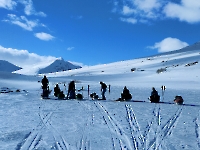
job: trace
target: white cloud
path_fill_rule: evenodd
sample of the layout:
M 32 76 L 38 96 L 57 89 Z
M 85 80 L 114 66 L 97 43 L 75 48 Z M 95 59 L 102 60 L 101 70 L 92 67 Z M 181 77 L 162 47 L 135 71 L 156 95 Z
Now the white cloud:
M 26 50 L 19 50 L 11 48 L 7 48 L 3 47 L 0 44 L 0 60 L 4 60 L 9 61 L 9 62 L 24 68 L 27 67 L 28 67 L 42 63 L 54 62 L 53 61 L 57 58 L 50 56 L 40 56 L 34 53 L 30 53 Z
M 170 18 L 171 19 L 176 18 L 180 20 L 180 21 L 184 21 L 190 23 L 195 23 L 200 22 L 200 0 L 179 0 L 179 2 L 175 2 L 172 0 L 166 1 L 168 0 L 125 0 L 121 1 L 119 0 L 115 0 L 113 6 L 114 4 L 113 12 L 116 13 L 121 12 L 119 13 L 124 16 L 119 17 L 121 18 L 125 18 L 123 17 L 129 15 L 129 17 L 137 19 L 137 22 L 142 22 L 139 20 L 148 20 L 144 22 L 143 23 L 158 19 L 161 20 Z M 125 20 L 121 19 L 119 20 L 123 21 Z
M 123 6 L 122 14 L 126 15 L 130 15 L 137 12 L 136 11 L 136 10 L 131 8 L 127 6 Z
M 143 11 L 145 12 L 154 11 L 152 10 L 156 9 L 160 8 L 161 4 L 160 4 L 159 0 L 134 0 L 133 3 L 134 3 L 137 8 L 138 6 L 138 9 Z
M 23 4 L 25 8 L 24 9 L 25 14 L 28 15 L 35 15 L 39 16 L 46 17 L 46 14 L 43 12 L 37 12 L 34 7 L 33 4 L 32 0 L 20 0 L 20 4 L 21 2 Z
M 180 39 L 174 38 L 169 37 L 167 38 L 166 38 L 163 40 L 154 44 L 154 46 L 149 46 L 148 48 L 154 49 L 158 49 L 158 52 L 166 52 L 180 49 L 184 47 L 188 46 L 188 43 L 178 40 Z
M 33 28 L 39 25 L 37 20 L 29 20 L 24 16 L 17 17 L 16 15 L 12 14 L 8 14 L 8 18 L 10 19 L 4 20 L 3 21 L 11 23 L 19 26 L 26 30 L 31 31 L 33 30 Z
M 47 33 L 41 32 L 39 33 L 35 33 L 35 36 L 41 40 L 48 41 L 54 39 L 55 37 Z
M 4 8 L 10 10 L 14 9 L 14 8 L 17 4 L 15 1 L 11 0 L 0 0 L 0 8 Z
M 170 2 L 167 4 L 164 10 L 165 15 L 170 18 L 177 18 L 181 21 L 185 21 L 189 23 L 193 23 L 200 22 L 200 1 L 198 0 L 182 0 L 181 3 L 182 4 L 178 4 Z
M 118 1 L 117 3 L 115 0 L 114 7 L 115 7 L 113 12 L 118 12 L 115 10 L 119 10 L 120 8 L 120 13 L 125 16 L 129 15 L 128 16 L 131 18 L 125 19 L 123 18 L 125 17 L 121 17 L 120 20 L 126 22 L 134 24 L 138 22 L 142 22 L 139 20 L 155 19 L 162 15 L 159 12 L 162 6 L 162 1 L 156 0 L 124 0 L 122 5 L 119 4 L 121 4 L 119 0 Z
M 121 21 L 133 24 L 136 24 L 137 22 L 137 20 L 133 18 L 120 18 Z
M 0 8 L 4 8 L 9 10 L 13 10 L 17 5 L 18 3 L 22 3 L 20 4 L 24 5 L 24 13 L 27 15 L 35 15 L 39 16 L 46 17 L 46 14 L 43 12 L 37 12 L 34 7 L 33 4 L 32 0 L 18 0 L 17 2 L 13 0 L 0 0 Z
M 68 47 L 67 50 L 69 51 L 74 49 L 74 47 Z

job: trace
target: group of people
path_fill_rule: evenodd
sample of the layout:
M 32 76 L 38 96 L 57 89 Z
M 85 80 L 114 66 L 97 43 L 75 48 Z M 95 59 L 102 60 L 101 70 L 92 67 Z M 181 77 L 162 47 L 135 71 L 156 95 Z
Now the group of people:
M 158 92 L 154 89 L 156 88 L 152 87 L 152 93 L 151 91 L 150 101 L 153 103 L 159 103 L 160 101 L 160 95 L 158 95 Z M 182 105 L 184 101 L 182 97 L 183 96 L 178 95 L 176 97 L 175 95 L 174 102 L 175 103 L 181 105 Z
M 68 90 L 66 98 L 64 94 L 61 90 L 58 84 L 55 85 L 54 90 L 54 96 L 59 98 L 60 99 L 65 99 L 63 98 L 70 99 L 76 99 L 75 86 L 75 81 L 71 81 L 68 86 Z M 43 93 L 40 95 L 44 98 L 48 98 L 48 97 L 51 92 L 49 89 L 49 82 L 46 76 L 44 74 L 44 76 L 41 82 L 42 84 Z M 102 100 L 106 100 L 105 93 L 107 90 L 107 86 L 104 82 L 100 81 L 101 87 Z M 78 98 L 80 98 L 81 97 L 79 93 Z
M 58 84 L 55 85 L 54 90 L 54 96 L 59 98 L 60 99 L 65 99 L 63 98 L 70 99 L 74 99 L 76 98 L 75 89 L 75 81 L 71 81 L 68 86 L 68 90 L 66 98 L 64 94 L 61 90 Z M 49 89 L 49 82 L 46 76 L 44 76 L 44 77 L 41 82 L 42 82 L 42 87 L 43 91 L 42 96 L 43 98 L 47 97 L 48 99 L 48 97 L 51 92 Z M 133 97 L 132 96 L 126 86 L 125 86 L 122 93 L 121 94 L 121 98 L 119 99 L 124 100 L 129 100 Z M 101 100 L 106 100 L 106 98 L 105 94 L 107 90 L 107 85 L 103 82 L 101 81 L 99 82 L 101 86 L 101 93 L 102 97 Z
M 67 97 L 65 97 L 65 94 L 61 90 L 58 84 L 55 85 L 54 90 L 54 96 L 59 98 L 60 99 L 65 99 L 63 98 L 70 99 L 75 99 L 76 95 L 75 94 L 75 81 L 71 81 L 68 86 L 68 90 Z M 42 86 L 43 92 L 41 96 L 44 98 L 48 98 L 48 97 L 51 92 L 49 89 L 49 82 L 46 76 L 45 75 L 41 82 L 42 84 Z
M 59 85 L 57 83 L 56 86 L 54 88 L 54 96 L 59 98 L 60 99 L 65 99 L 63 98 L 70 99 L 76 99 L 75 88 L 75 81 L 71 81 L 68 86 L 68 90 L 66 98 L 65 95 L 60 89 Z M 44 76 L 44 77 L 41 82 L 42 82 L 42 88 L 43 90 L 42 97 L 48 97 L 51 91 L 49 89 L 49 82 L 46 76 Z M 116 101 L 127 101 L 132 99 L 132 94 L 131 96 L 130 92 L 126 86 L 125 86 L 122 93 L 121 92 L 121 97 Z M 149 98 L 150 102 L 155 103 L 159 103 L 160 101 L 160 96 L 154 87 L 152 87 L 152 91 L 150 96 Z M 105 94 L 107 90 L 107 86 L 104 82 L 100 81 L 101 89 L 101 93 L 102 97 L 101 100 L 106 100 L 106 98 Z M 183 100 L 181 96 L 176 96 L 174 100 L 175 103 L 182 104 L 183 102 Z M 97 97 L 96 92 L 94 96 L 94 93 L 89 96 L 93 95 L 92 96 L 92 98 L 93 98 Z M 81 97 L 79 93 L 79 98 Z

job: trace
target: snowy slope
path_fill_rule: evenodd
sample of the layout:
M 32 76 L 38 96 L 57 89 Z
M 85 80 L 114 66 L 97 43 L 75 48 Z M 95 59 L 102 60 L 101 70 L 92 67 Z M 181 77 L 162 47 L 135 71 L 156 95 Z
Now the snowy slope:
M 176 88 L 182 88 L 188 84 L 195 84 L 189 88 L 199 88 L 198 83 L 199 85 L 200 59 L 200 44 L 196 50 L 188 47 L 186 51 L 185 49 L 174 52 L 168 53 L 164 53 L 160 55 L 153 56 L 146 58 L 141 58 L 130 60 L 125 61 L 99 65 L 93 66 L 84 67 L 80 69 L 62 72 L 54 74 L 48 74 L 49 77 L 67 76 L 67 77 L 72 79 L 77 80 L 81 79 L 87 81 L 91 81 L 92 79 L 96 80 L 100 78 L 100 80 L 107 82 L 116 81 L 111 84 L 127 85 L 144 86 L 152 87 L 153 86 L 160 86 L 160 84 L 165 84 L 172 87 L 171 83 Z M 173 84 L 179 82 L 182 84 Z
M 0 60 L 0 71 L 11 72 L 21 69 L 22 69 L 22 68 L 10 63 L 9 62 L 4 60 Z

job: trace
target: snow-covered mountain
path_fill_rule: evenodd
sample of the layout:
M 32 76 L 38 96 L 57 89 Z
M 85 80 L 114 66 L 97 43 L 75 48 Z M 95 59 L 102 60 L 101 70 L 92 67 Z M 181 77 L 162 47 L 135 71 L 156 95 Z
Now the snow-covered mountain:
M 76 69 L 81 68 L 81 66 L 78 66 L 64 60 L 65 59 L 60 58 L 56 60 L 53 62 L 53 63 L 46 67 L 39 70 L 38 73 L 39 74 L 51 73 L 64 71 Z
M 45 61 L 41 63 L 37 63 L 32 65 L 33 66 L 29 66 L 23 67 L 23 69 L 16 71 L 14 73 L 26 75 L 32 75 L 43 74 L 59 72 L 70 70 L 81 68 L 81 66 L 73 64 L 73 63 L 66 61 L 65 60 L 61 58 L 57 58 L 57 59 L 49 61 Z
M 15 65 L 9 62 L 4 60 L 0 60 L 0 71 L 5 72 L 11 72 L 22 69 L 22 68 Z

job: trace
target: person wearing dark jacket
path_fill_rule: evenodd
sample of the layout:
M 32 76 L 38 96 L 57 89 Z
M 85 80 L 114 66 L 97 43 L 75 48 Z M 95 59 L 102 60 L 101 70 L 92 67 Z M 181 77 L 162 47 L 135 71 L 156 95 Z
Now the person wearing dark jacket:
M 152 93 L 151 91 L 150 101 L 155 103 L 159 103 L 160 100 L 160 96 L 159 96 L 157 91 L 156 91 L 154 87 L 152 87 Z
M 44 77 L 41 82 L 42 82 L 42 89 L 47 89 L 48 87 L 49 82 L 46 76 L 44 74 Z
M 44 77 L 41 82 L 42 84 L 43 94 L 42 92 L 42 97 L 48 97 L 49 95 L 49 85 L 48 87 L 49 82 L 46 76 L 44 74 Z
M 65 95 L 62 90 L 58 95 L 58 99 L 65 99 Z
M 129 90 L 128 90 L 126 86 L 125 86 L 123 90 L 123 93 L 121 93 L 121 100 L 128 100 L 132 99 L 132 95 L 131 95 Z
M 68 98 L 71 99 L 75 99 L 75 81 L 71 81 L 69 84 L 68 89 L 67 100 Z
M 58 84 L 56 84 L 56 86 L 54 88 L 54 96 L 58 97 L 58 95 L 59 95 L 61 91 Z
M 182 96 L 178 95 L 176 97 L 175 95 L 174 101 L 175 103 L 180 105 L 183 104 L 184 100 L 183 100 Z
M 102 96 L 102 99 L 105 100 L 106 100 L 105 93 L 107 89 L 107 86 L 104 82 L 100 81 L 101 86 L 101 90 L 102 94 L 101 92 Z

